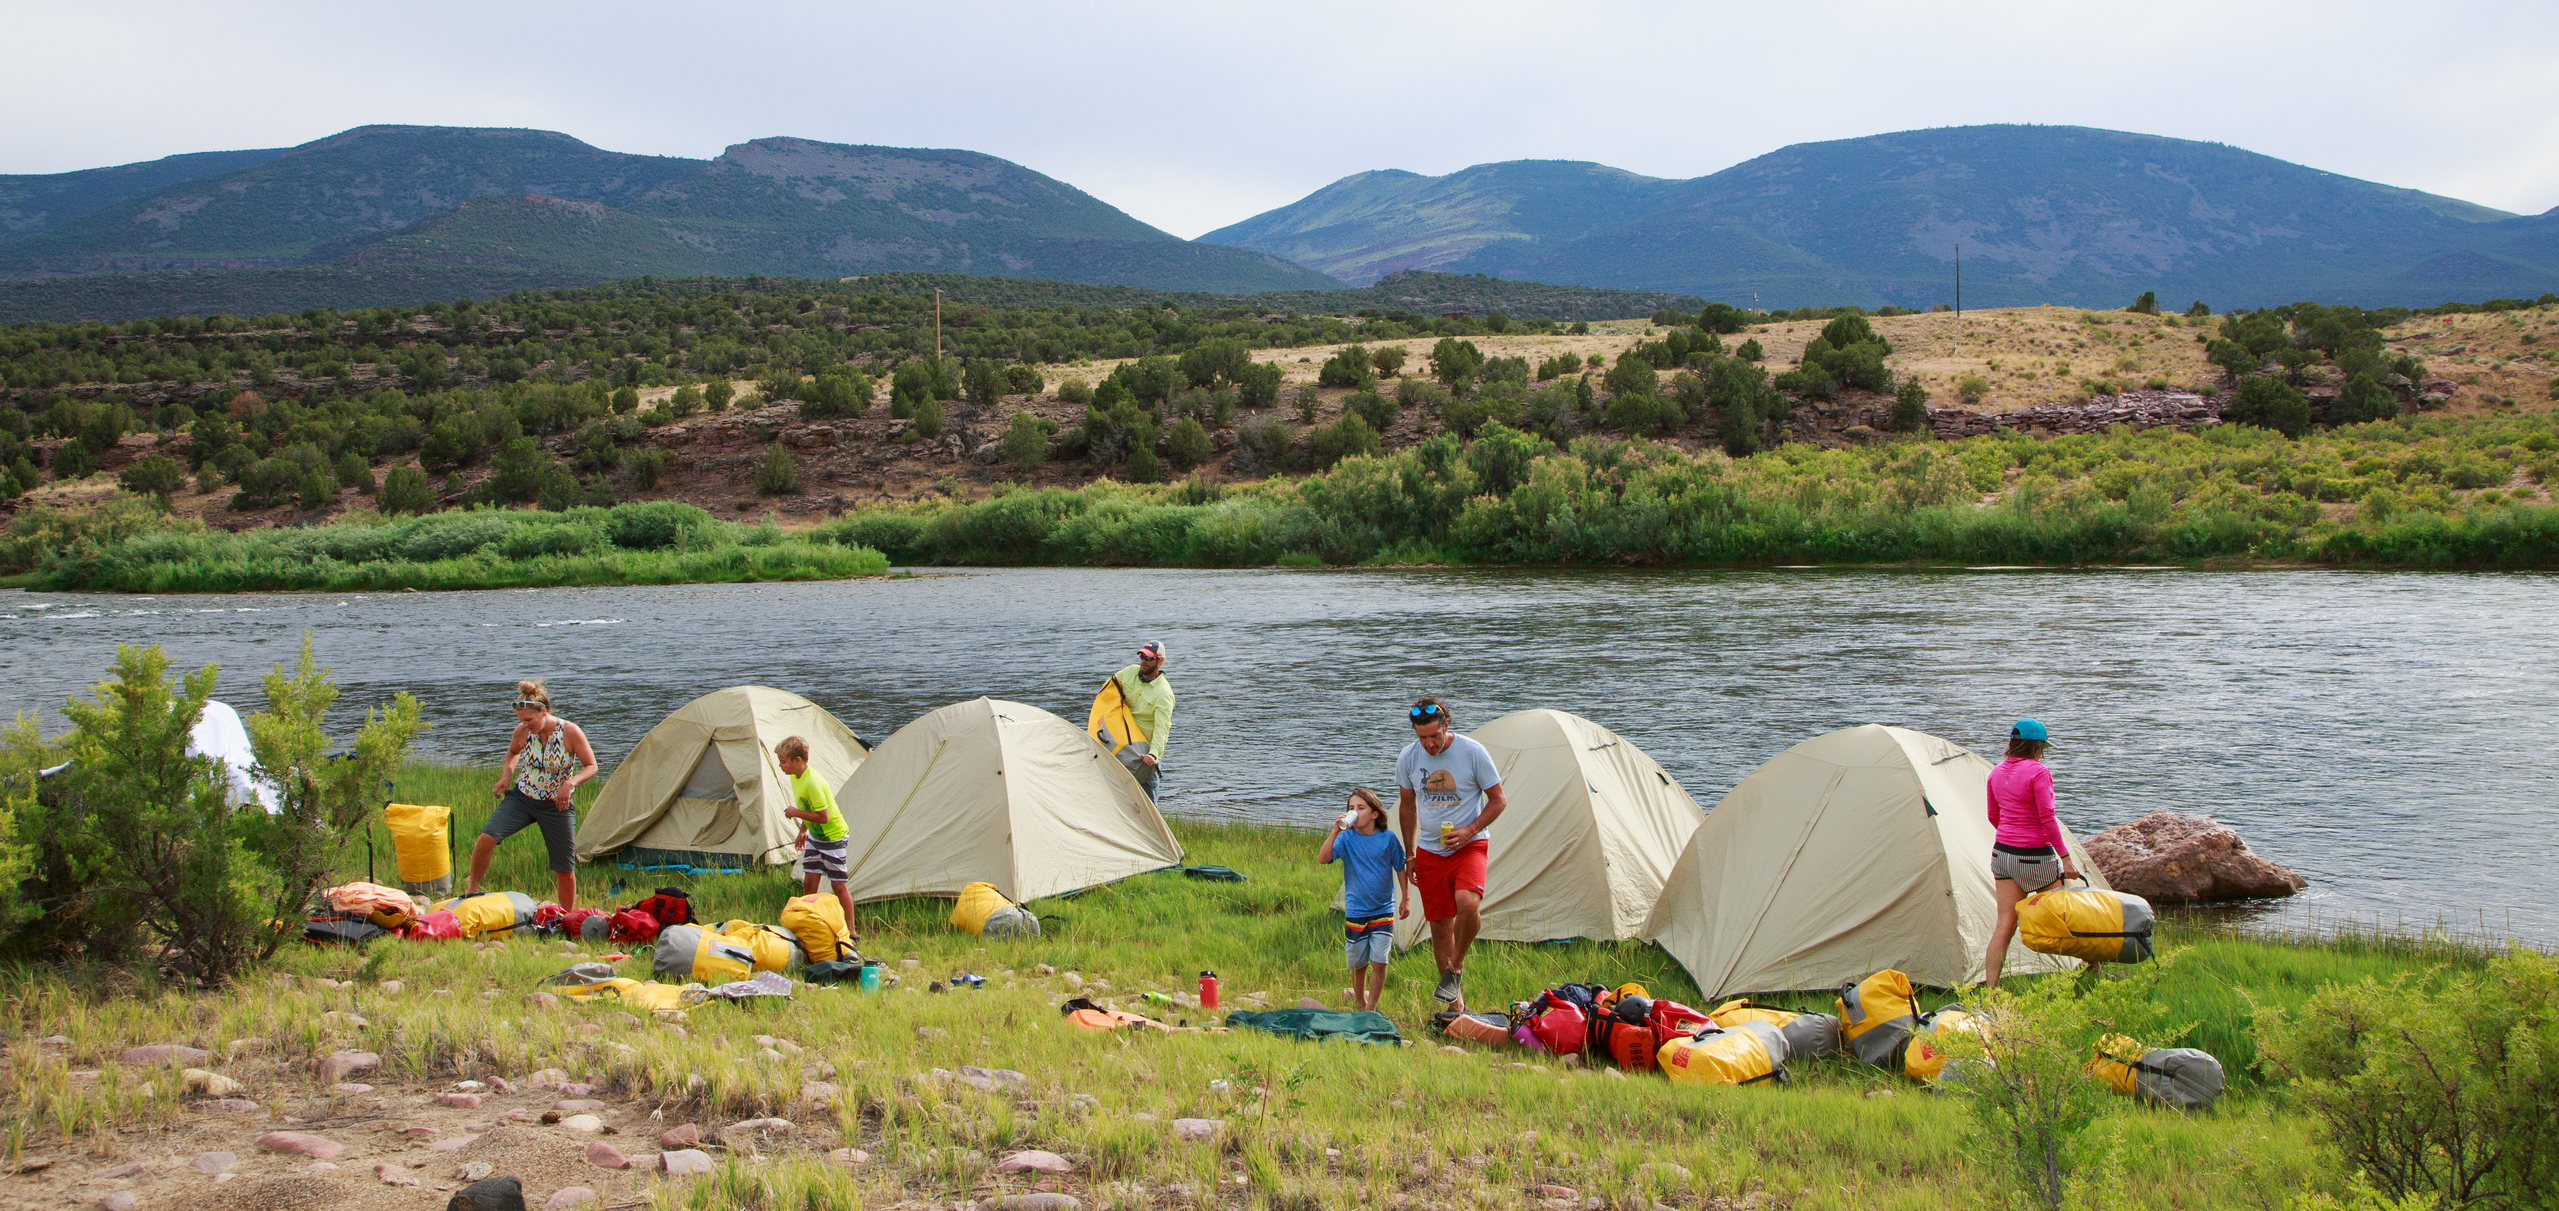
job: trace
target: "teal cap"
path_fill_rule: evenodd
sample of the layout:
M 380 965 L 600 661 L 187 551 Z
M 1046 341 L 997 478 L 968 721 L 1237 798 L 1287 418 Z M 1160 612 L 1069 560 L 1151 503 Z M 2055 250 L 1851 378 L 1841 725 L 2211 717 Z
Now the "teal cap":
M 2011 739 L 2019 739 L 2038 742 L 2048 742 L 2048 734 L 2045 725 L 2032 718 L 2021 718 L 2012 726 Z

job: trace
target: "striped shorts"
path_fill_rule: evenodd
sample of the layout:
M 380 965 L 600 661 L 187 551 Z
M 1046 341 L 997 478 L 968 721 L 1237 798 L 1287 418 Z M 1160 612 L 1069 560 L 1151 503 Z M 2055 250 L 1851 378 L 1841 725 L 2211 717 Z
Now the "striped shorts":
M 817 875 L 825 879 L 839 882 L 848 881 L 847 864 L 849 837 L 829 842 L 810 836 L 805 848 L 801 868 L 804 873 Z

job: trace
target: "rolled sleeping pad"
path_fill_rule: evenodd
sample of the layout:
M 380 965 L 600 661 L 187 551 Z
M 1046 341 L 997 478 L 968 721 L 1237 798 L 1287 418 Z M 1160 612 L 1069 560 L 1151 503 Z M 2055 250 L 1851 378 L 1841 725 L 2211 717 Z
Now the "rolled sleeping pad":
M 1734 1028 L 1706 1033 L 1699 1037 L 1677 1037 L 1662 1045 L 1656 1056 L 1657 1066 L 1674 1084 L 1745 1086 L 1782 1081 L 1788 1056 L 1786 1040 L 1777 1028 L 1764 1022 L 1745 1022 Z
M 2155 915 L 2150 904 L 2141 896 L 2090 887 L 2054 887 L 2028 895 L 2017 906 L 2017 939 L 2032 952 L 2079 958 L 2088 963 L 2135 963 L 2151 958 Z

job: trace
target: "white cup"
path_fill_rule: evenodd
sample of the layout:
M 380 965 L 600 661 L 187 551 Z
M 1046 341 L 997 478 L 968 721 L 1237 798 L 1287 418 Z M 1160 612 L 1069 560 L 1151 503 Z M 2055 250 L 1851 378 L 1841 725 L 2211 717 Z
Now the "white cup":
M 1348 829 L 1355 828 L 1359 815 L 1358 809 L 1352 809 L 1345 812 L 1339 821 L 1341 827 Z

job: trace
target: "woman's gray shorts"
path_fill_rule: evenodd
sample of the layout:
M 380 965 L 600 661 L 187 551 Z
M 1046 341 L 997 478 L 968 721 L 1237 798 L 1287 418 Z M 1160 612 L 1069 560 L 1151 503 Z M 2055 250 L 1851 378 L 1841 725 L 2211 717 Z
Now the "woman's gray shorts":
M 499 842 L 528 826 L 539 825 L 548 851 L 549 867 L 555 873 L 572 873 L 576 867 L 574 847 L 575 813 L 558 809 L 554 803 L 534 799 L 511 787 L 483 826 L 481 834 Z
M 2061 878 L 2061 860 L 2049 847 L 2038 852 L 2020 853 L 2008 849 L 1994 847 L 1991 864 L 1994 880 L 2014 881 L 2025 892 L 2032 893 L 2050 886 Z

